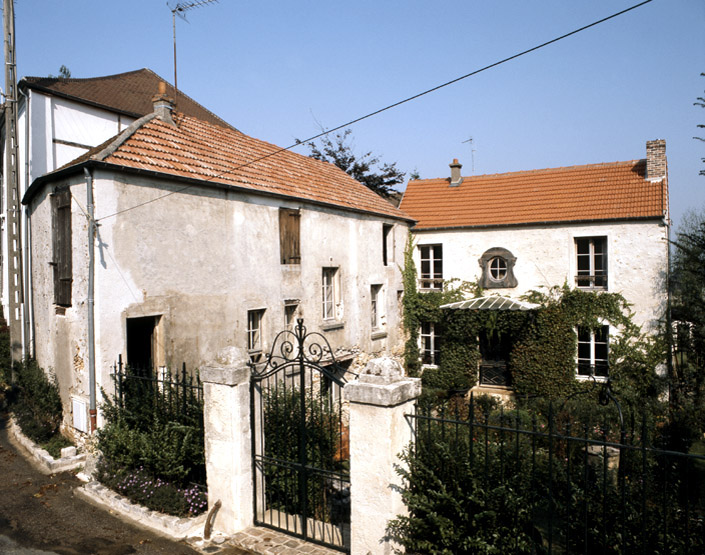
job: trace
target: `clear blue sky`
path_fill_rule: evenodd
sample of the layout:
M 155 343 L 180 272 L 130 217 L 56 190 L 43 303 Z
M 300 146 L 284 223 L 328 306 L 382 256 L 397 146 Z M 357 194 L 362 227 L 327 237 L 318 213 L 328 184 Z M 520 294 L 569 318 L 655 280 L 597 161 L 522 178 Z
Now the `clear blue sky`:
M 669 163 L 672 217 L 677 224 L 687 208 L 705 208 L 705 177 L 699 176 L 705 144 L 694 139 L 697 123 L 705 123 L 705 110 L 692 104 L 705 91 L 705 0 L 654 0 L 643 7 L 553 45 L 463 81 L 354 126 L 356 151 L 370 150 L 408 172 L 416 169 L 423 178 L 447 176 L 452 158 L 460 158 L 466 176 L 473 172 L 469 138 L 474 140 L 475 174 L 491 173 L 644 158 L 646 140 L 666 138 Z M 318 133 L 320 125 L 330 128 L 546 41 L 637 3 L 633 0 L 449 0 L 438 2 L 415 0 L 302 1 L 298 2 L 224 0 L 188 12 L 188 23 L 177 18 L 178 78 L 180 89 L 247 134 L 284 146 Z M 173 82 L 172 15 L 164 0 L 74 0 L 61 2 L 15 0 L 18 76 L 56 74 L 63 63 L 76 78 L 106 75 L 147 67 Z

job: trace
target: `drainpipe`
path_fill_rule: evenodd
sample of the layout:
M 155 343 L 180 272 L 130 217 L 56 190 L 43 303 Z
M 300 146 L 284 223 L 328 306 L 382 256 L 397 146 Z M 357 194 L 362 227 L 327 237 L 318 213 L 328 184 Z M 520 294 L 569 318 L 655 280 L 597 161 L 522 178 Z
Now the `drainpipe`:
M 36 354 L 35 345 L 34 322 L 34 312 L 32 280 L 32 269 L 30 225 L 29 207 L 25 208 L 24 229 L 25 235 L 23 261 L 25 265 L 24 272 L 24 301 L 23 319 L 25 340 L 23 341 L 24 357 L 34 357 Z M 23 192 L 28 189 L 30 177 L 30 105 L 31 91 L 24 92 L 19 86 L 18 91 L 25 99 L 25 164 L 24 172 L 25 178 Z
M 95 351 L 94 295 L 94 271 L 95 261 L 94 257 L 95 233 L 94 205 L 93 196 L 93 178 L 88 168 L 84 168 L 84 173 L 86 182 L 87 198 L 89 267 L 88 270 L 88 296 L 87 300 L 88 310 L 88 343 L 89 365 L 89 393 L 90 399 L 89 403 L 90 429 L 91 433 L 95 432 L 97 425 L 96 392 Z

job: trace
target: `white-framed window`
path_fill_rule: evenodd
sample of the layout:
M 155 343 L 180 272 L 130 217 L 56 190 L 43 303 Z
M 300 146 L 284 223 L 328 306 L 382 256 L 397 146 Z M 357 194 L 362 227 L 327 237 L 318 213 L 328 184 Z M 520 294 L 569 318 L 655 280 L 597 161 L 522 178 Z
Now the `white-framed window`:
M 586 378 L 593 377 L 597 379 L 607 379 L 609 374 L 609 326 L 604 325 L 594 329 L 582 326 L 577 328 L 578 344 L 577 371 L 578 377 Z
M 324 320 L 331 320 L 336 318 L 336 296 L 337 294 L 336 287 L 338 268 L 322 268 L 322 316 Z
M 247 330 L 247 348 L 251 355 L 261 353 L 262 349 L 262 331 L 263 319 L 265 311 L 264 309 L 258 309 L 256 310 L 249 310 L 247 314 L 248 315 Z
M 506 278 L 507 274 L 507 263 L 505 259 L 501 257 L 497 256 L 492 258 L 489 262 L 488 266 L 490 279 L 496 282 L 502 281 Z
M 438 365 L 440 361 L 440 337 L 438 333 L 435 324 L 427 322 L 423 322 L 421 325 L 420 336 L 420 352 L 422 365 Z
M 607 289 L 607 238 L 603 236 L 601 237 L 591 237 L 575 238 L 576 260 L 577 267 L 576 280 L 576 287 L 590 289 Z
M 382 289 L 382 285 L 371 285 L 370 294 L 371 325 L 372 330 L 378 330 L 382 324 L 382 301 L 381 297 Z
M 443 253 L 441 244 L 435 244 L 433 245 L 419 245 L 420 261 L 420 289 L 442 290 L 443 285 Z

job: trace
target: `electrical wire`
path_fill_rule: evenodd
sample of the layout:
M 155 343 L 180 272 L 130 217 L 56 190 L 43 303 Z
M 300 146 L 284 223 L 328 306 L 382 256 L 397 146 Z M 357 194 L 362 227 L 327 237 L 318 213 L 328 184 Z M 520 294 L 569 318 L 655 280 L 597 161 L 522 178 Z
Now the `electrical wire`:
M 297 140 L 294 144 L 285 147 L 281 147 L 268 154 L 259 157 L 214 176 L 200 181 L 207 182 L 226 176 L 246 167 L 327 135 L 360 122 L 407 103 L 498 66 L 541 49 L 627 13 L 652 2 L 652 0 L 645 0 L 637 4 L 557 37 L 463 75 L 384 107 L 317 134 L 302 141 Z M 147 205 L 167 197 L 185 191 L 195 185 L 189 185 L 166 194 L 102 217 L 95 221 L 101 221 Z

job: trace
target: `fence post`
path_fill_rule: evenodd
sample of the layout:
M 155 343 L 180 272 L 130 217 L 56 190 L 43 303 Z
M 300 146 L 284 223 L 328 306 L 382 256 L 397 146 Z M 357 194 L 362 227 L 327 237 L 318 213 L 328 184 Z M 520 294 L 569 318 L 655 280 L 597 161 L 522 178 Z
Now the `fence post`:
M 221 352 L 213 363 L 200 369 L 200 377 L 204 392 L 204 419 L 205 449 L 209 510 L 220 500 L 221 506 L 214 518 L 213 529 L 229 535 L 253 525 L 253 483 L 250 418 L 250 371 L 247 355 L 244 351 L 231 347 Z
M 350 458 L 351 492 L 351 555 L 386 555 L 393 552 L 393 546 L 385 536 L 388 521 L 406 512 L 400 493 L 396 487 L 401 481 L 393 466 L 400 463 L 398 456 L 413 439 L 413 424 L 404 415 L 415 413 L 415 401 L 421 391 L 420 379 L 403 377 L 400 364 L 389 358 L 372 359 L 358 380 L 347 383 L 344 388 L 344 396 L 350 404 Z

